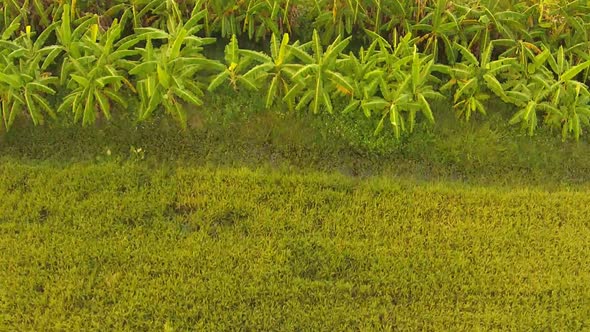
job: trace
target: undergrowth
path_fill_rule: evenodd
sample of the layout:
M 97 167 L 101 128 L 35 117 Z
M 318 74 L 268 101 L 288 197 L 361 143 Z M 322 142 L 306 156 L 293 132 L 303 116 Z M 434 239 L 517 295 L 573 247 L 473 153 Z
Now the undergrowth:
M 490 102 L 487 107 L 494 110 L 484 119 L 476 115 L 467 123 L 456 118 L 447 103 L 436 104 L 433 109 L 441 116 L 434 126 L 425 125 L 412 135 L 403 136 L 398 142 L 391 133 L 375 136 L 367 129 L 375 124 L 356 121 L 355 115 L 335 116 L 324 114 L 314 117 L 299 113 L 292 113 L 280 108 L 268 111 L 262 109 L 263 100 L 252 98 L 249 91 L 241 91 L 234 97 L 232 91 L 223 91 L 207 98 L 208 108 L 191 111 L 187 120 L 189 129 L 183 133 L 172 119 L 162 116 L 138 125 L 132 119 L 122 117 L 111 123 L 100 124 L 96 127 L 82 128 L 65 124 L 34 128 L 28 123 L 19 124 L 19 129 L 0 136 L 0 154 L 4 160 L 30 161 L 65 165 L 81 162 L 141 162 L 157 168 L 163 165 L 212 166 L 284 169 L 336 172 L 352 177 L 387 176 L 410 178 L 421 181 L 458 181 L 463 183 L 481 185 L 530 185 L 546 187 L 565 187 L 582 185 L 590 181 L 590 147 L 586 141 L 562 142 L 551 132 L 542 128 L 535 137 L 530 138 L 503 121 L 504 114 L 512 112 L 499 103 Z

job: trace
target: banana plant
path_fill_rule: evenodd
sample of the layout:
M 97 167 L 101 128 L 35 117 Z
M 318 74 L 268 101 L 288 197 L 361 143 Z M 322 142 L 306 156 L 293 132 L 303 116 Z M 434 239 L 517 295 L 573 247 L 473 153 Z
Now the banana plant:
M 323 44 L 327 44 L 332 40 L 335 35 L 351 35 L 353 31 L 354 26 L 360 23 L 364 18 L 365 14 L 365 10 L 360 0 L 336 0 L 331 2 L 331 6 L 326 10 L 321 12 L 316 18 L 314 25 L 315 28 L 322 32 L 321 36 Z
M 303 62 L 293 76 L 295 83 L 283 98 L 287 102 L 292 102 L 297 96 L 301 96 L 296 106 L 296 110 L 300 110 L 309 105 L 313 113 L 317 114 L 323 105 L 329 113 L 333 113 L 332 99 L 331 95 L 336 91 L 344 91 L 348 94 L 353 94 L 353 88 L 349 81 L 338 71 L 337 60 L 349 43 L 351 38 L 342 39 L 339 35 L 330 46 L 324 51 L 318 31 L 314 29 L 312 41 L 300 46 L 288 46 L 293 55 Z M 306 52 L 306 50 L 311 45 L 313 56 Z
M 555 127 L 561 127 L 562 139 L 564 142 L 571 135 L 578 141 L 583 131 L 583 127 L 590 127 L 590 93 L 587 86 L 581 83 L 576 83 L 575 86 L 574 91 L 565 98 L 564 102 L 560 103 L 558 107 L 552 107 L 551 110 L 546 119 L 547 123 Z
M 583 71 L 590 67 L 590 60 L 573 66 L 566 58 L 564 50 L 561 46 L 555 54 L 551 54 L 547 46 L 544 51 L 536 57 L 536 61 L 533 66 L 529 66 L 528 71 L 532 74 L 527 85 L 519 84 L 512 87 L 507 93 L 508 99 L 521 108 L 512 118 L 510 123 L 515 124 L 521 122 L 528 129 L 528 133 L 531 137 L 538 124 L 537 111 L 541 110 L 545 112 L 545 123 L 561 129 L 564 141 L 571 133 L 577 140 L 582 132 L 582 126 L 586 125 L 587 115 L 587 106 L 588 90 L 586 85 L 576 80 L 577 76 Z
M 566 58 L 564 47 L 560 46 L 555 55 L 552 54 L 548 57 L 547 62 L 550 68 L 557 80 L 551 88 L 553 96 L 551 101 L 555 104 L 559 104 L 561 96 L 573 93 L 573 90 L 577 88 L 579 83 L 576 79 L 576 76 L 583 71 L 590 67 L 590 59 L 578 64 L 574 64 L 571 58 L 570 59 Z
M 567 60 L 564 49 L 560 46 L 556 54 L 549 57 L 547 62 L 557 80 L 551 87 L 551 103 L 558 108 L 548 115 L 546 122 L 551 125 L 561 127 L 563 140 L 567 139 L 571 132 L 577 140 L 581 136 L 583 125 L 588 126 L 588 96 L 589 94 L 587 85 L 575 79 L 581 72 L 590 68 L 590 59 L 578 64 L 573 64 L 573 59 Z
M 133 28 L 152 27 L 164 30 L 173 28 L 176 23 L 177 22 L 184 19 L 182 12 L 186 10 L 186 2 L 180 2 L 172 0 L 136 0 L 131 3 Z
M 588 30 L 587 25 L 589 17 L 590 8 L 589 4 L 584 1 L 564 1 L 540 0 L 534 8 L 538 17 L 534 30 L 537 34 L 538 39 L 545 44 L 550 45 L 554 49 L 561 45 L 569 48 L 578 44 L 587 44 L 588 38 Z
M 343 69 L 346 76 L 351 78 L 351 82 L 353 89 L 351 93 L 351 99 L 348 105 L 343 111 L 343 115 L 356 110 L 360 107 L 363 100 L 366 100 L 375 95 L 379 87 L 379 82 L 387 73 L 384 64 L 385 60 L 388 55 L 388 49 L 379 48 L 380 42 L 391 47 L 387 41 L 375 39 L 366 50 L 362 46 L 357 55 L 352 52 L 348 55 L 344 55 L 338 62 Z M 369 113 L 365 112 L 366 117 L 370 117 Z M 343 94 L 347 95 L 347 91 L 343 91 Z
M 438 61 L 439 51 L 442 46 L 445 52 L 448 63 L 455 63 L 455 54 L 452 45 L 452 38 L 458 33 L 460 24 L 452 11 L 448 7 L 452 3 L 448 0 L 437 0 L 435 5 L 431 12 L 426 15 L 423 19 L 411 28 L 415 31 L 424 33 L 419 42 L 424 44 L 424 51 L 434 55 L 434 59 Z M 441 41 L 443 45 L 440 45 Z
M 85 17 L 78 22 L 72 22 L 73 12 L 72 7 L 66 3 L 61 8 L 61 19 L 56 27 L 56 35 L 58 43 L 65 53 L 75 58 L 83 57 L 83 36 L 88 33 L 92 25 L 97 25 L 98 21 L 96 16 L 91 16 Z M 98 31 L 95 27 L 92 33 L 94 34 L 98 33 Z M 68 77 L 61 76 L 62 80 Z M 67 62 L 67 57 L 63 59 Z
M 10 41 L 10 39 L 16 30 L 14 26 L 10 26 L 4 31 L 14 31 L 10 33 L 4 33 L 0 41 L 0 106 L 5 129 L 9 130 L 20 113 L 25 110 L 35 125 L 44 123 L 43 112 L 55 119 L 55 112 L 46 97 L 56 93 L 55 87 L 58 81 L 56 77 L 45 71 L 47 66 L 46 62 L 50 54 L 55 54 L 56 46 L 45 46 L 45 43 L 55 29 L 55 24 L 48 26 L 34 41 L 30 25 L 26 27 L 24 33 Z M 18 21 L 11 23 L 21 25 Z
M 161 107 L 169 114 L 175 117 L 182 127 L 186 128 L 187 111 L 185 105 L 202 106 L 203 85 L 196 80 L 196 73 L 211 70 L 219 70 L 224 67 L 217 62 L 207 59 L 202 55 L 203 45 L 215 42 L 215 38 L 201 38 L 194 35 L 203 28 L 199 23 L 206 15 L 205 10 L 197 11 L 199 7 L 195 6 L 189 20 L 183 22 L 181 18 L 171 18 L 168 31 L 154 28 L 135 28 L 136 34 L 120 41 L 120 47 L 135 43 L 139 40 L 145 40 L 145 47 L 138 49 L 142 61 L 137 64 L 128 72 L 137 79 L 137 88 L 140 99 L 140 103 L 138 119 L 142 121 L 148 119 L 152 113 Z M 153 47 L 153 39 L 162 45 L 158 48 Z
M 246 8 L 243 25 L 243 31 L 248 33 L 248 39 L 258 41 L 263 38 L 266 38 L 269 33 L 280 35 L 281 29 L 280 22 L 282 8 L 279 0 L 249 0 Z
M 373 96 L 369 99 L 362 102 L 361 107 L 369 114 L 373 111 L 381 113 L 381 118 L 375 130 L 374 135 L 378 135 L 384 127 L 386 119 L 388 118 L 396 137 L 398 140 L 403 132 L 412 132 L 415 126 L 417 113 L 422 113 L 430 123 L 434 123 L 434 116 L 428 100 L 444 98 L 444 96 L 434 90 L 433 83 L 435 79 L 432 75 L 432 71 L 434 63 L 431 56 L 426 57 L 422 56 L 417 52 L 417 48 L 414 45 L 414 50 L 409 67 L 402 67 L 404 60 L 400 61 L 400 67 L 406 70 L 399 70 L 394 74 L 388 75 L 380 79 L 379 88 L 381 96 L 377 95 Z
M 524 74 L 526 79 L 530 75 L 528 66 L 530 65 L 534 66 L 530 70 L 530 72 L 534 72 L 539 65 L 540 61 L 544 61 L 542 57 L 549 56 L 549 52 L 545 55 L 540 47 L 534 43 L 523 40 L 506 39 L 500 38 L 501 39 L 496 39 L 491 42 L 496 48 L 504 48 L 504 51 L 496 56 L 499 58 L 513 58 L 518 62 L 518 66 L 524 69 L 520 74 Z M 541 58 L 537 56 L 543 54 Z
M 514 11 L 508 8 L 502 8 L 497 0 L 489 3 L 476 2 L 475 4 L 467 3 L 454 3 L 455 10 L 459 11 L 463 13 L 457 20 L 462 23 L 459 32 L 462 41 L 468 41 L 468 48 L 472 49 L 477 48 L 483 48 L 491 42 L 500 39 L 504 39 L 508 41 L 514 41 L 519 39 L 532 40 L 527 31 L 525 24 L 527 17 L 525 13 Z
M 54 16 L 56 16 L 59 6 L 59 2 L 51 2 L 40 0 L 29 0 L 25 1 L 7 0 L 2 2 L 3 12 L 3 16 L 0 20 L 0 26 L 8 26 L 14 17 L 19 17 L 22 19 L 22 23 L 26 26 L 31 26 L 32 29 L 41 30 L 52 24 Z
M 203 1 L 209 15 L 208 18 L 208 31 L 219 31 L 222 38 L 231 38 L 232 35 L 237 35 L 241 33 L 244 19 L 245 19 L 245 10 L 244 10 L 247 0 L 232 1 L 220 0 L 210 0 L 206 1 Z
M 115 49 L 114 44 L 120 38 L 122 31 L 122 24 L 116 19 L 104 34 L 99 35 L 99 29 L 98 22 L 92 24 L 88 32 L 81 40 L 79 45 L 82 53 L 80 57 L 73 53 L 69 53 L 62 69 L 62 77 L 69 77 L 66 87 L 71 92 L 64 98 L 62 104 L 58 107 L 58 112 L 63 112 L 70 109 L 74 115 L 74 121 L 81 121 L 84 126 L 94 123 L 99 113 L 103 115 L 107 120 L 111 120 L 111 113 L 114 103 L 124 109 L 128 106 L 126 100 L 121 91 L 124 85 L 134 89 L 125 76 L 126 58 L 137 53 L 126 49 Z
M 515 62 L 514 58 L 503 58 L 492 61 L 493 44 L 489 44 L 483 49 L 479 58 L 471 52 L 468 48 L 456 43 L 453 46 L 458 50 L 464 60 L 450 67 L 450 73 L 451 79 L 441 88 L 441 92 L 455 87 L 455 92 L 453 97 L 454 107 L 458 117 L 464 117 L 466 121 L 470 120 L 472 114 L 478 112 L 485 116 L 487 112 L 483 103 L 491 97 L 489 90 L 506 101 L 507 97 L 503 87 L 497 78 L 499 74 L 512 68 Z
M 293 55 L 289 46 L 289 35 L 285 33 L 280 43 L 275 34 L 272 34 L 270 40 L 270 56 L 263 53 L 251 50 L 239 50 L 240 54 L 260 62 L 260 65 L 256 66 L 254 72 L 259 73 L 260 78 L 270 82 L 268 87 L 268 91 L 266 95 L 265 102 L 266 108 L 269 109 L 289 91 L 291 86 L 294 75 L 298 66 L 292 63 Z M 291 45 L 296 48 L 299 44 L 298 41 Z M 289 109 L 294 108 L 293 103 L 289 103 Z
M 551 84 L 546 81 L 547 77 L 539 74 L 535 74 L 529 78 L 527 85 L 520 83 L 506 93 L 510 101 L 518 107 L 518 110 L 509 122 L 511 125 L 521 123 L 523 129 L 527 130 L 529 136 L 532 136 L 538 125 L 538 119 L 537 112 L 542 111 L 549 113 L 557 109 L 546 100 L 550 92 Z
M 226 66 L 221 65 L 222 71 L 212 79 L 207 89 L 207 90 L 211 92 L 227 81 L 234 90 L 238 90 L 238 82 L 247 88 L 253 90 L 258 90 L 258 83 L 265 70 L 270 67 L 270 62 L 262 65 L 251 67 L 253 60 L 252 54 L 249 56 L 243 56 L 240 51 L 236 35 L 232 35 L 231 41 L 225 48 L 225 58 Z
M 422 18 L 423 10 L 422 2 L 415 2 L 411 0 L 372 0 L 365 7 L 366 14 L 364 22 L 361 22 L 366 31 L 372 31 L 373 33 L 386 35 L 391 38 L 394 35 L 404 35 L 412 32 L 412 27 Z

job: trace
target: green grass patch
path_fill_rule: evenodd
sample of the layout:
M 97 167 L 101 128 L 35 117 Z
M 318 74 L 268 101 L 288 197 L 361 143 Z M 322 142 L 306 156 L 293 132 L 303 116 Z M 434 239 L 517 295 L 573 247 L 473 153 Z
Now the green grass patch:
M 169 165 L 290 169 L 309 171 L 339 172 L 351 177 L 392 176 L 424 181 L 458 182 L 477 185 L 512 186 L 516 184 L 549 188 L 579 186 L 590 182 L 590 145 L 586 140 L 562 142 L 555 133 L 541 127 L 533 139 L 507 123 L 504 118 L 514 111 L 496 102 L 491 102 L 487 107 L 494 110 L 485 118 L 476 113 L 468 124 L 457 119 L 450 105 L 444 101 L 433 108 L 438 120 L 434 125 L 420 124 L 415 132 L 397 141 L 389 130 L 375 137 L 372 132 L 379 119 L 366 119 L 363 114 L 343 115 L 292 113 L 280 108 L 268 111 L 264 110 L 264 101 L 253 97 L 249 91 L 241 91 L 237 94 L 228 89 L 207 98 L 207 107 L 191 110 L 188 119 L 189 128 L 185 133 L 168 117 L 160 116 L 151 121 L 138 124 L 131 118 L 122 116 L 111 122 L 104 122 L 89 128 L 66 125 L 35 127 L 27 123 L 18 123 L 16 130 L 0 134 L 0 158 L 12 161 L 52 163 L 61 166 L 80 163 L 141 161 L 155 167 Z M 131 152 L 142 148 L 142 155 Z
M 115 162 L 60 165 L 4 162 L 0 168 L 0 330 L 119 330 L 327 330 L 582 330 L 590 328 L 590 222 L 590 188 L 552 191 L 531 188 L 469 187 L 451 183 L 427 184 L 380 178 L 360 179 L 331 174 L 178 166 L 152 168 L 144 164 Z

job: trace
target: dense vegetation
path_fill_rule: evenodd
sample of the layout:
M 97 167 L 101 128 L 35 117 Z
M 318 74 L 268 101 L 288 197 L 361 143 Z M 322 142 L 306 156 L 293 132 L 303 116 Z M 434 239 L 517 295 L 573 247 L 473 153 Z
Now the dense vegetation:
M 361 181 L 337 175 L 259 172 L 242 169 L 162 168 L 156 171 L 140 164 L 74 165 L 59 167 L 4 162 L 0 167 L 0 321 L 2 330 L 165 330 L 439 330 L 587 330 L 590 326 L 590 250 L 589 197 L 586 190 L 549 192 L 532 189 L 469 188 L 445 183 L 419 185 L 384 179 Z
M 451 99 L 457 116 L 468 121 L 476 114 L 490 113 L 488 99 L 497 98 L 514 112 L 506 121 L 521 125 L 532 136 L 540 122 L 559 131 L 563 139 L 580 137 L 590 121 L 590 93 L 587 86 L 590 63 L 588 34 L 590 21 L 590 9 L 586 1 L 484 1 L 316 0 L 182 1 L 94 2 L 76 1 L 56 2 L 4 0 L 0 3 L 2 32 L 0 38 L 0 96 L 4 127 L 8 130 L 19 116 L 26 116 L 35 124 L 43 123 L 47 117 L 68 123 L 73 121 L 88 125 L 103 117 L 110 120 L 114 112 L 130 112 L 141 122 L 162 111 L 176 118 L 181 126 L 186 126 L 187 114 L 203 103 L 203 95 L 223 86 L 260 91 L 251 98 L 265 98 L 266 107 L 345 114 L 361 112 L 371 121 L 375 121 L 375 134 L 390 126 L 397 138 L 413 130 L 419 116 L 432 123 L 437 117 L 431 106 L 436 99 Z M 216 38 L 228 38 L 224 59 L 206 58 L 208 45 L 216 43 Z M 255 49 L 241 49 L 237 43 L 250 38 Z

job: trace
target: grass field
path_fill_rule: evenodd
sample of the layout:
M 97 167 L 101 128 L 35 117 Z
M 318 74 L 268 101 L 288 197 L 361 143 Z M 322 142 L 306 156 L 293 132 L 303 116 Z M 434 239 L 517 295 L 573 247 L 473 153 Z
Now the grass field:
M 590 328 L 590 188 L 552 191 L 530 188 L 483 187 L 444 183 L 418 184 L 411 181 L 380 178 L 359 179 L 332 173 L 284 172 L 269 169 L 217 168 L 175 166 L 155 168 L 132 162 L 78 163 L 67 165 L 2 161 L 0 169 L 0 331 L 93 330 L 141 331 L 224 330 L 305 330 L 328 331 L 355 330 L 586 330 Z

